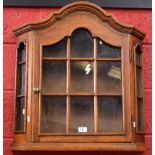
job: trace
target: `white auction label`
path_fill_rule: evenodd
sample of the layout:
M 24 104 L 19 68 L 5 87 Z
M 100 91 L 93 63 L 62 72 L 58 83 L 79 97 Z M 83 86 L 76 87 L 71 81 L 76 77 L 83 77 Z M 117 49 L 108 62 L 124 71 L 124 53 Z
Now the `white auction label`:
M 78 127 L 78 132 L 87 132 L 87 127 Z

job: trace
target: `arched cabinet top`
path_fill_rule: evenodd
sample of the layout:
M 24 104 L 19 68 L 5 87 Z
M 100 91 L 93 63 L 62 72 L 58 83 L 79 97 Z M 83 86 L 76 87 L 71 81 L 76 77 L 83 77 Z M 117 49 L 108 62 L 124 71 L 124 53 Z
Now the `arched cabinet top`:
M 107 24 L 114 30 L 123 34 L 123 33 L 127 34 L 131 34 L 137 37 L 142 40 L 145 36 L 145 34 L 133 26 L 120 23 L 119 21 L 110 14 L 106 12 L 101 8 L 96 5 L 89 2 L 85 2 L 81 1 L 79 2 L 75 2 L 68 5 L 56 12 L 51 14 L 48 18 L 40 22 L 34 22 L 23 26 L 15 29 L 14 32 L 16 36 L 18 36 L 24 33 L 31 31 L 36 31 L 43 30 L 49 27 L 57 22 L 61 21 L 61 20 L 69 15 L 76 13 L 83 12 L 87 13 L 90 15 L 95 16 L 101 21 L 99 22 L 103 22 Z M 92 34 L 93 36 L 93 31 Z

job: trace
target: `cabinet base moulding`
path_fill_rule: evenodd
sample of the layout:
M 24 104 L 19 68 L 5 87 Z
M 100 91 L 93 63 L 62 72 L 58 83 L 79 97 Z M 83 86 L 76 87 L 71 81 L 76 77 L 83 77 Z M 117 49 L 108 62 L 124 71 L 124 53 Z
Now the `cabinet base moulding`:
M 147 149 L 146 144 L 142 143 L 25 143 L 15 144 L 15 143 L 11 145 L 11 150 L 22 151 L 144 151 Z

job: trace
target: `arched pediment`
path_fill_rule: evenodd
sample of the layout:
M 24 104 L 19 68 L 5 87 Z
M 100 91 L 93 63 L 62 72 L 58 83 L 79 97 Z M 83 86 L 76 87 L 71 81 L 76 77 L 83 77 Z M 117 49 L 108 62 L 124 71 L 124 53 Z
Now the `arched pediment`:
M 116 19 L 115 17 L 108 13 L 103 9 L 92 3 L 88 2 L 81 1 L 79 2 L 75 2 L 68 5 L 56 12 L 51 14 L 48 18 L 40 22 L 33 22 L 23 26 L 15 29 L 14 32 L 16 36 L 17 36 L 23 33 L 33 30 L 40 30 L 48 27 L 53 24 L 57 21 L 74 12 L 79 11 L 83 11 L 90 12 L 98 17 L 101 21 L 106 22 L 114 29 L 117 31 L 124 33 L 132 34 L 137 37 L 141 39 L 145 38 L 145 34 L 137 29 L 133 26 L 131 25 L 123 24 Z

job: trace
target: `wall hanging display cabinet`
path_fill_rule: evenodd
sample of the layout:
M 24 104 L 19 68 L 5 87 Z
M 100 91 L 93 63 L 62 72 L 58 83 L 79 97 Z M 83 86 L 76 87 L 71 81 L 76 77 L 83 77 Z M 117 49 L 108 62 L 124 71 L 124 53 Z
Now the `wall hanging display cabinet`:
M 13 150 L 94 150 L 117 151 L 143 151 L 147 148 L 144 141 L 143 88 L 143 69 L 142 56 L 143 54 L 141 46 L 145 34 L 134 27 L 120 23 L 111 15 L 107 13 L 101 8 L 89 2 L 75 2 L 64 7 L 59 11 L 54 13 L 44 21 L 28 24 L 13 31 L 17 37 L 17 54 L 16 77 L 15 123 L 14 132 L 14 141 L 10 148 Z

